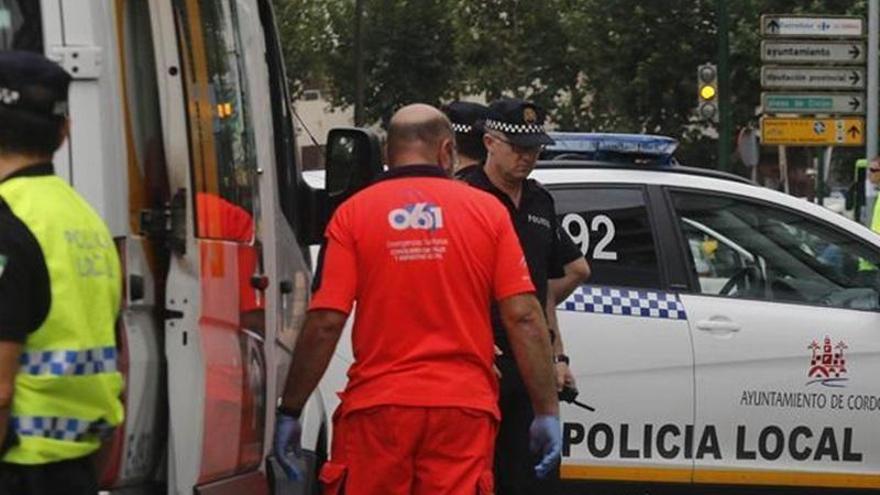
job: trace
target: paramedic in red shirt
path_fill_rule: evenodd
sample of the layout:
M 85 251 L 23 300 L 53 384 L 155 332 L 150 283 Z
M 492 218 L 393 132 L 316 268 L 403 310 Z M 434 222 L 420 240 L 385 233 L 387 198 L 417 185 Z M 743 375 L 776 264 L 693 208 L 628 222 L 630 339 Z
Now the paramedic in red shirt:
M 300 449 L 299 413 L 326 369 L 354 302 L 358 302 L 352 336 L 355 360 L 348 373 L 349 380 L 335 417 L 331 453 L 319 476 L 327 493 L 391 495 L 492 493 L 493 444 L 499 419 L 497 378 L 493 370 L 494 350 L 488 308 L 497 299 L 517 362 L 536 413 L 530 436 L 543 470 L 559 463 L 561 435 L 550 341 L 518 239 L 505 208 L 492 196 L 449 178 L 455 157 L 453 132 L 449 120 L 435 107 L 418 104 L 405 107 L 393 115 L 388 132 L 387 149 L 391 171 L 338 207 L 326 231 L 326 246 L 318 286 L 296 345 L 276 424 L 275 453 L 291 477 L 300 476 L 293 462 Z

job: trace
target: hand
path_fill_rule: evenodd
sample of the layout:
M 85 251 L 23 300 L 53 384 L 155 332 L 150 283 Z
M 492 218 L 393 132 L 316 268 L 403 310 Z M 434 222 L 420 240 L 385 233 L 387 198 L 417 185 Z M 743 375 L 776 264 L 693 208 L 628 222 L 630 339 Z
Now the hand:
M 529 428 L 530 446 L 531 453 L 541 455 L 541 460 L 534 468 L 536 476 L 540 479 L 546 478 L 558 464 L 561 458 L 562 436 L 560 420 L 558 416 L 548 415 L 540 415 L 535 417 Z
M 302 456 L 301 445 L 302 426 L 298 418 L 277 412 L 273 450 L 275 455 L 279 463 L 291 481 L 298 481 L 304 478 L 296 463 Z
M 556 378 L 557 392 L 561 392 L 566 385 L 576 389 L 574 377 L 568 364 L 564 362 L 559 362 L 555 364 Z

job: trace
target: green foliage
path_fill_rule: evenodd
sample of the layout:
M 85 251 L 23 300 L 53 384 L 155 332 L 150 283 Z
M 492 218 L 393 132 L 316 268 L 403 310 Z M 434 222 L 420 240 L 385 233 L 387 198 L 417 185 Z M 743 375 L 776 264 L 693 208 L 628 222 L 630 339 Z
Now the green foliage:
M 385 123 L 399 106 L 414 102 L 423 102 L 436 105 L 454 93 L 457 86 L 456 78 L 455 35 L 452 0 L 436 0 L 429 2 L 414 0 L 365 0 L 364 32 L 365 112 L 367 121 Z M 330 19 L 330 26 L 336 36 L 334 50 L 326 54 L 329 72 L 328 82 L 332 92 L 333 103 L 340 106 L 349 106 L 355 103 L 354 24 L 354 1 L 340 2 L 340 8 L 334 10 Z
M 566 0 L 545 0 L 540 2 L 519 0 L 458 0 L 456 4 L 457 40 L 457 53 L 461 64 L 458 76 L 464 83 L 463 90 L 471 94 L 485 94 L 489 100 L 504 96 L 512 96 L 530 99 L 548 108 L 554 107 L 556 98 L 577 81 L 579 69 L 571 53 L 571 46 L 564 25 L 565 14 L 571 2 Z
M 715 160 L 715 139 L 707 136 L 703 125 L 695 120 L 697 65 L 717 60 L 717 0 L 430 0 L 365 0 L 364 49 L 366 79 L 366 116 L 369 121 L 386 120 L 397 107 L 415 101 L 434 103 L 470 94 L 483 94 L 489 99 L 507 95 L 532 99 L 546 107 L 558 128 L 571 130 L 661 133 L 682 140 L 681 155 L 690 163 L 712 166 Z M 355 101 L 354 34 L 354 0 L 275 0 L 293 89 L 316 84 L 331 89 L 332 104 L 347 107 Z M 757 123 L 755 112 L 760 100 L 760 14 L 767 13 L 866 14 L 866 0 L 726 0 L 730 17 L 730 81 L 733 124 L 735 128 Z
M 334 34 L 328 25 L 331 12 L 340 2 L 332 0 L 273 0 L 276 22 L 283 52 L 291 97 L 298 98 L 304 89 L 320 87 L 329 75 L 326 55 L 332 48 Z

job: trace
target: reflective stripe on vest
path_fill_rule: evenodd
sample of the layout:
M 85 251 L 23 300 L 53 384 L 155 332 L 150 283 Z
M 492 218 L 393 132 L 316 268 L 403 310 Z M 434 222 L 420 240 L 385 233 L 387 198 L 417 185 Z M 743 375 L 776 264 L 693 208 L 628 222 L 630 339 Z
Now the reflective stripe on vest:
M 31 375 L 54 375 L 58 376 L 69 375 L 78 376 L 117 371 L 117 350 L 113 347 L 101 347 L 77 351 L 66 350 L 44 351 L 35 351 L 23 353 L 20 359 L 21 368 L 19 372 Z
M 33 436 L 68 441 L 80 441 L 89 436 L 103 437 L 112 432 L 113 427 L 103 420 L 90 422 L 73 418 L 18 416 L 11 417 L 11 425 L 19 436 Z

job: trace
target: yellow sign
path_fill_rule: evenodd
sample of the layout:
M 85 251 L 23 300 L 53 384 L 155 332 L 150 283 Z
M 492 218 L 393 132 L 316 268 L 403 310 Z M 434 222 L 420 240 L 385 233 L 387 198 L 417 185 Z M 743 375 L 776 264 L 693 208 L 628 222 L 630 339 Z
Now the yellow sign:
M 864 142 L 864 119 L 860 118 L 796 118 L 762 117 L 761 122 L 761 143 L 765 145 L 814 146 L 862 146 Z

